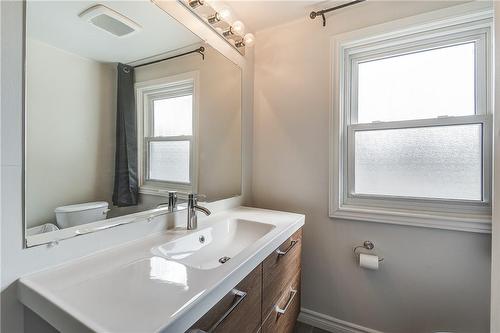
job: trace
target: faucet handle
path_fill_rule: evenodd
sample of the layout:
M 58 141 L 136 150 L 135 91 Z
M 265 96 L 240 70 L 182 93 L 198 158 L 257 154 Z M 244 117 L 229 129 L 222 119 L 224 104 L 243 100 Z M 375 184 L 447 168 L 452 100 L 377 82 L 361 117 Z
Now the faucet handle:
M 168 207 L 170 211 L 174 211 L 177 207 L 177 191 L 169 191 L 168 194 Z

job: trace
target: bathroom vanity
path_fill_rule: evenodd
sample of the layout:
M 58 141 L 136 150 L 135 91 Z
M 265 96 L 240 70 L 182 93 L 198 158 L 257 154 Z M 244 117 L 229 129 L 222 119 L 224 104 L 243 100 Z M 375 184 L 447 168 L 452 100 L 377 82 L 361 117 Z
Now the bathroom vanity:
M 51 269 L 20 278 L 18 286 L 18 293 L 20 301 L 61 332 L 200 332 L 292 332 L 300 307 L 301 238 L 304 215 L 252 208 L 239 207 L 220 212 L 200 219 L 198 230 L 187 230 L 184 226 L 165 231 Z
M 200 330 L 208 332 L 246 332 L 250 333 L 257 332 L 283 332 L 292 332 L 300 309 L 301 245 L 302 229 L 299 229 L 283 243 L 226 295 L 198 321 L 192 326 L 190 330 Z

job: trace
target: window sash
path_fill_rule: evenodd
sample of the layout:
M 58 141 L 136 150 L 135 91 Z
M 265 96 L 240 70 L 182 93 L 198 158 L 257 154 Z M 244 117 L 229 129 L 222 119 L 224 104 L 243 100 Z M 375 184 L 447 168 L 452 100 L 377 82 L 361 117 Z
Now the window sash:
M 469 205 L 475 205 L 479 207 L 487 206 L 490 201 L 491 192 L 491 187 L 486 184 L 487 175 L 491 173 L 491 146 L 487 143 L 491 136 L 490 121 L 491 117 L 486 115 L 471 115 L 473 116 L 450 117 L 446 117 L 431 119 L 404 121 L 384 122 L 380 122 L 365 124 L 356 124 L 348 127 L 347 166 L 347 172 L 344 173 L 344 179 L 348 189 L 344 193 L 344 201 L 354 203 L 356 198 L 363 199 L 365 204 L 370 203 L 368 199 L 377 200 L 370 204 L 381 203 L 386 200 L 411 201 L 417 201 L 428 204 L 432 202 L 443 203 L 465 203 Z M 365 131 L 414 128 L 451 126 L 456 125 L 472 125 L 475 124 L 480 124 L 482 128 L 482 200 L 474 200 L 435 198 L 417 197 L 384 195 L 355 193 L 355 169 L 354 165 L 355 153 L 354 149 L 355 139 L 355 133 L 361 131 Z
M 193 96 L 192 114 L 192 133 L 194 130 L 194 90 L 192 84 L 188 87 L 184 87 L 181 89 L 174 89 L 174 91 L 170 91 L 170 90 L 159 93 L 148 95 L 147 100 L 146 122 L 145 121 L 146 127 L 144 133 L 145 138 L 149 137 L 153 137 L 154 131 L 154 102 L 158 100 L 188 96 L 190 95 Z
M 144 149 L 145 155 L 144 159 L 145 181 L 148 182 L 153 182 L 157 184 L 165 184 L 163 185 L 173 184 L 192 185 L 193 181 L 192 174 L 193 176 L 193 136 L 172 136 L 168 137 L 144 137 Z M 189 169 L 189 174 L 190 182 L 184 182 L 168 181 L 156 179 L 150 177 L 150 151 L 150 147 L 152 142 L 173 142 L 176 141 L 189 141 L 189 154 L 190 158 Z
M 345 68 L 346 88 L 344 99 L 350 103 L 346 107 L 346 125 L 354 124 L 358 124 L 358 68 L 360 63 L 369 61 L 373 61 L 413 53 L 424 52 L 429 50 L 470 43 L 474 43 L 475 47 L 475 115 L 483 115 L 489 113 L 487 100 L 490 93 L 488 90 L 487 65 L 487 49 L 486 45 L 487 35 L 486 27 L 466 32 L 451 34 L 415 42 L 409 42 L 388 46 L 380 46 L 374 49 L 355 52 L 351 51 L 347 53 Z

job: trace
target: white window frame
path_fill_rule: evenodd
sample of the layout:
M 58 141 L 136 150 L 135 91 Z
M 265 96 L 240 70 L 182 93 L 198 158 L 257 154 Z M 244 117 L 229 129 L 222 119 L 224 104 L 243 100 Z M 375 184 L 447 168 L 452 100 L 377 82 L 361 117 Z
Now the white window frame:
M 183 197 L 183 193 L 198 192 L 198 130 L 199 108 L 199 71 L 192 71 L 159 79 L 136 83 L 135 86 L 137 113 L 138 141 L 138 166 L 139 189 L 140 193 L 156 195 L 167 196 L 169 191 L 180 191 L 179 196 Z M 190 182 L 188 183 L 165 181 L 150 179 L 148 174 L 149 170 L 148 164 L 149 158 L 149 142 L 153 142 L 165 141 L 190 141 Z M 188 94 L 192 89 L 193 103 L 192 127 L 193 131 L 191 136 L 175 136 L 152 138 L 153 128 L 152 118 L 153 104 L 155 100 L 168 97 L 181 96 Z
M 477 232 L 491 232 L 491 218 L 492 116 L 491 71 L 492 67 L 491 50 L 492 11 L 490 7 L 467 4 L 460 7 L 465 11 L 457 13 L 451 10 L 452 15 L 447 15 L 446 9 L 331 37 L 331 52 L 333 61 L 331 86 L 332 96 L 331 103 L 330 146 L 330 187 L 329 216 L 336 218 L 427 227 Z M 354 134 L 358 131 L 370 130 L 455 125 L 462 124 L 481 124 L 483 129 L 483 197 L 481 201 L 399 197 L 382 195 L 363 195 L 354 193 Z M 366 124 L 357 124 L 357 69 L 359 62 L 425 49 L 432 49 L 450 45 L 472 42 L 476 44 L 476 115 L 403 121 L 377 122 Z

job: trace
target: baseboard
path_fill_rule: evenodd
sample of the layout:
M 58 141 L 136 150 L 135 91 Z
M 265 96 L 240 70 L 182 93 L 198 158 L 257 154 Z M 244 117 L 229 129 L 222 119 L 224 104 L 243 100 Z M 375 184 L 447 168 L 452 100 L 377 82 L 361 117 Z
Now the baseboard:
M 318 328 L 329 332 L 336 333 L 384 333 L 379 331 L 358 325 L 345 321 L 323 314 L 308 309 L 302 308 L 298 318 L 298 321 Z

